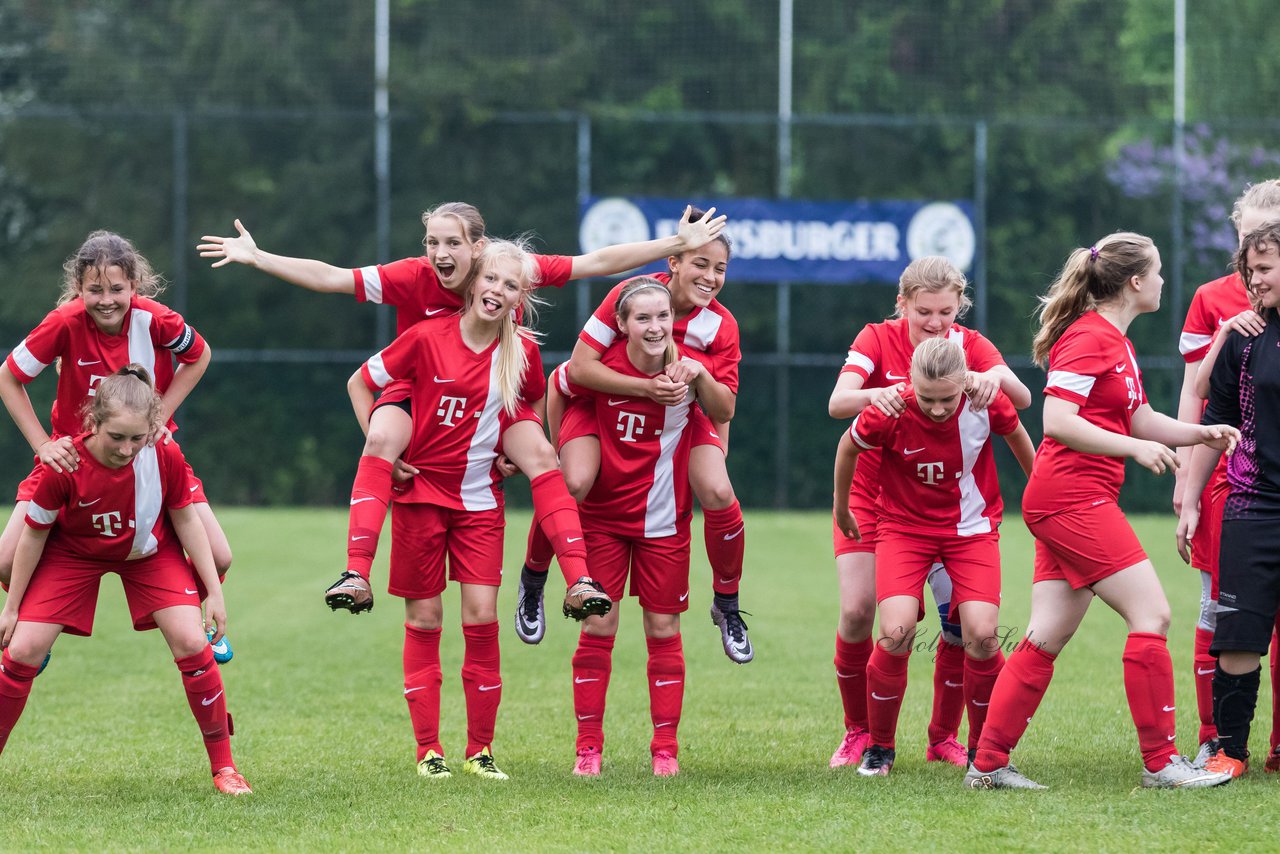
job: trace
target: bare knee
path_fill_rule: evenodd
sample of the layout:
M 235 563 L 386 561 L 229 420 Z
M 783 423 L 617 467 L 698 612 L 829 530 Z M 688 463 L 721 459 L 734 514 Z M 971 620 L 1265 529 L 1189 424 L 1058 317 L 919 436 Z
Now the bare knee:
M 181 635 L 170 640 L 170 648 L 175 657 L 180 659 L 198 655 L 208 647 L 209 641 L 203 633 L 195 632 L 183 632 Z
M 563 473 L 567 489 L 576 502 L 581 503 L 593 487 L 595 478 L 595 472 L 582 469 L 566 468 Z
M 713 510 L 725 509 L 733 505 L 736 500 L 736 496 L 731 483 L 725 478 L 709 484 L 702 484 L 695 490 L 700 504 L 706 509 Z
M 405 445 L 400 437 L 377 427 L 371 426 L 366 438 L 363 454 L 367 456 L 373 456 L 390 461 L 397 459 L 405 449 Z
M 1146 633 L 1167 636 L 1171 621 L 1171 612 L 1167 603 L 1162 606 L 1154 608 L 1147 612 L 1135 615 L 1129 622 L 1128 628 L 1131 633 Z
M 875 614 L 874 603 L 859 603 L 853 606 L 842 609 L 838 625 L 838 635 L 845 641 L 852 642 L 866 639 L 870 636 L 873 626 Z

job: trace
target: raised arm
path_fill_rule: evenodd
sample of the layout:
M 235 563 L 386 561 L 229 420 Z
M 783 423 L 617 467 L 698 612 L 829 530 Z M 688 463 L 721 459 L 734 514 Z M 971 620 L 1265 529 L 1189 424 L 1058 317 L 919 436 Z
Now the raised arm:
M 679 221 L 677 233 L 672 236 L 647 241 L 613 245 L 573 258 L 570 279 L 578 279 L 618 274 L 666 257 L 701 247 L 717 237 L 723 229 L 727 218 L 723 215 L 714 218 L 715 208 L 710 208 L 702 218 L 693 222 L 687 220 L 693 207 L 687 206 Z
M 354 294 L 355 286 L 354 273 L 349 269 L 337 267 L 317 260 L 275 255 L 259 249 L 248 230 L 236 219 L 234 223 L 238 237 L 203 236 L 197 248 L 201 257 L 218 259 L 210 266 L 217 268 L 233 262 L 256 268 L 284 281 L 316 292 Z
M 45 430 L 34 410 L 24 385 L 15 377 L 6 364 L 0 362 L 0 398 L 18 428 L 36 456 L 44 463 L 50 465 L 59 471 L 74 471 L 78 467 L 79 459 L 72 442 L 72 437 L 63 437 L 55 441 Z
M 833 418 L 846 419 L 855 417 L 870 404 L 888 415 L 896 417 L 904 411 L 905 404 L 900 394 L 905 388 L 905 383 L 899 383 L 887 387 L 863 388 L 866 379 L 855 371 L 844 371 L 838 377 L 837 382 L 829 400 L 829 413 Z
M 664 373 L 650 379 L 626 376 L 615 371 L 602 363 L 601 354 L 580 339 L 575 345 L 568 368 L 571 381 L 587 388 L 605 393 L 648 398 L 665 406 L 676 406 L 683 400 L 688 388 L 686 383 L 674 381 Z
M 1079 406 L 1060 397 L 1046 396 L 1044 403 L 1043 421 L 1044 435 L 1080 452 L 1117 458 L 1132 457 L 1140 464 L 1157 474 L 1163 474 L 1167 469 L 1176 467 L 1177 461 L 1173 451 L 1160 443 L 1108 431 L 1091 423 L 1079 415 Z

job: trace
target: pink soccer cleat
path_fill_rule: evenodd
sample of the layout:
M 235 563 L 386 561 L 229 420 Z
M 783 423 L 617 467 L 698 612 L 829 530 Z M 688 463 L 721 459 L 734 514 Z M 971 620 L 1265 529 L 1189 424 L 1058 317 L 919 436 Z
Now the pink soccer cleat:
M 869 733 L 863 728 L 855 726 L 854 728 L 847 731 L 841 744 L 831 758 L 829 764 L 829 768 L 835 768 L 858 764 L 864 751 L 870 743 Z
M 654 775 L 658 777 L 669 777 L 676 776 L 679 772 L 679 766 L 676 757 L 667 751 L 659 751 L 652 756 L 652 766 Z
M 577 759 L 573 771 L 573 775 L 581 777 L 597 777 L 601 776 L 602 756 L 599 750 L 595 748 L 584 748 L 577 751 Z
M 225 794 L 236 796 L 253 793 L 250 786 L 242 775 L 233 767 L 225 767 L 216 772 L 213 776 L 213 784 L 218 791 Z
M 929 745 L 926 752 L 926 762 L 945 762 L 960 768 L 967 769 L 969 763 L 968 752 L 954 737 L 949 737 L 941 741 Z

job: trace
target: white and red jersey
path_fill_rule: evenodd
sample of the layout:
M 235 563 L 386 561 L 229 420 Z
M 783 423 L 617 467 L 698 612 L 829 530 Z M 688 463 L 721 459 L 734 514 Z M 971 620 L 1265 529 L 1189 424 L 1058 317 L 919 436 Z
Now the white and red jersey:
M 526 396 L 522 387 L 520 409 L 513 418 L 504 414 L 498 375 L 501 347 L 498 339 L 478 354 L 463 342 L 459 316 L 451 315 L 421 321 L 367 361 L 360 370 L 368 388 L 376 391 L 399 379 L 412 382 L 413 436 L 402 458 L 422 471 L 395 500 L 410 503 L 428 503 L 459 510 L 484 510 L 502 506 L 501 478 L 494 467 L 502 431 L 512 422 L 529 416 L 529 406 L 536 398 Z M 522 334 L 518 339 L 528 358 L 525 378 L 542 377 L 541 355 L 535 342 Z
M 353 270 L 356 301 L 395 306 L 397 310 L 397 335 L 401 335 L 416 323 L 424 319 L 458 312 L 464 307 L 463 296 L 442 286 L 433 268 L 425 256 L 399 260 L 385 265 L 370 265 Z M 561 287 L 570 280 L 573 259 L 569 256 L 533 255 L 540 276 L 534 287 Z
M 1238 274 L 1234 273 L 1199 286 L 1193 295 L 1179 340 L 1179 351 L 1187 363 L 1199 362 L 1205 358 L 1220 327 L 1236 315 L 1251 308 L 1244 284 Z
M 909 381 L 911 359 L 914 351 L 910 338 L 908 323 L 904 317 L 866 325 L 858 334 L 851 345 L 841 373 L 855 373 L 864 379 L 863 388 L 882 388 Z M 1006 362 L 992 343 L 978 332 L 953 323 L 947 334 L 948 339 L 963 349 L 968 369 L 975 372 L 983 372 Z M 860 496 L 868 503 L 875 502 L 880 492 L 880 451 L 873 450 L 861 453 L 850 494 Z
M 709 370 L 716 381 L 725 385 L 736 395 L 739 388 L 738 372 L 741 355 L 739 330 L 735 317 L 715 299 L 705 309 L 696 305 L 690 313 L 673 324 L 673 338 L 677 344 L 689 351 L 687 355 L 698 360 Z M 578 336 L 580 340 L 602 354 L 619 338 L 616 316 L 616 302 L 623 288 L 632 280 L 628 279 L 615 286 L 593 313 Z M 669 287 L 670 275 L 665 272 L 649 276 Z
M 1101 429 L 1121 435 L 1131 435 L 1132 414 L 1147 401 L 1132 343 L 1112 324 L 1095 311 L 1088 311 L 1068 327 L 1049 352 L 1047 384 L 1043 393 L 1078 405 L 1078 415 Z M 1046 436 L 1039 446 L 1023 501 L 1024 517 L 1043 517 L 1062 510 L 1118 499 L 1124 476 L 1125 459 L 1080 452 Z
M 691 391 L 679 405 L 666 407 L 647 398 L 598 392 L 569 382 L 565 370 L 556 370 L 557 389 L 566 397 L 589 396 L 595 409 L 601 450 L 600 470 L 592 489 L 580 505 L 584 524 L 591 522 L 619 537 L 654 538 L 674 536 L 693 510 L 688 475 L 689 456 L 692 443 L 690 413 L 694 398 Z M 638 370 L 627 356 L 625 340 L 620 340 L 605 351 L 601 363 L 623 375 L 648 379 L 655 376 Z M 683 347 L 680 356 L 688 355 Z
M 1001 522 L 1003 507 L 990 437 L 1012 434 L 1020 424 L 1016 410 L 1005 394 L 1000 391 L 986 409 L 973 413 L 965 399 L 947 421 L 935 422 L 921 410 L 909 385 L 902 395 L 906 406 L 899 418 L 887 416 L 876 407 L 865 407 L 848 430 L 851 438 L 862 451 L 880 449 L 881 490 L 876 507 L 881 529 L 907 534 L 918 533 L 969 536 L 994 532 Z M 865 454 L 859 454 L 859 468 Z
M 158 391 L 163 395 L 174 377 L 173 357 L 182 363 L 193 363 L 201 357 L 206 347 L 204 340 L 177 312 L 151 299 L 134 295 L 119 334 L 104 334 L 85 310 L 83 300 L 76 298 L 54 309 L 23 340 L 7 357 L 6 364 L 10 372 L 23 384 L 29 383 L 57 359 L 61 358 L 56 399 L 51 412 L 51 424 L 54 436 L 78 435 L 83 430 L 82 405 L 93 394 L 97 383 L 131 363 L 139 363 L 148 370 Z M 170 419 L 169 430 L 176 430 L 176 425 Z
M 88 432 L 73 439 L 81 463 L 75 472 L 57 471 L 47 465 L 27 510 L 26 525 L 38 530 L 53 528 L 45 551 L 57 550 L 82 558 L 116 563 L 151 556 L 165 539 L 176 536 L 165 510 L 183 508 L 192 502 L 185 459 L 175 442 L 143 447 L 127 465 L 113 469 L 98 462 L 84 445 Z

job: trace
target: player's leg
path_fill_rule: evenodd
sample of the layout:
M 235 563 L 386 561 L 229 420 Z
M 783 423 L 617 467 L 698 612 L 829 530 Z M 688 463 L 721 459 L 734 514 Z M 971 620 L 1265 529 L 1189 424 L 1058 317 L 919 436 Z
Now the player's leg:
M 373 609 L 373 597 L 370 582 L 370 571 L 391 499 L 396 462 L 407 448 L 412 436 L 413 425 L 410 401 L 406 393 L 391 401 L 385 393 L 370 415 L 369 428 L 350 496 L 346 567 L 339 579 L 325 591 L 325 601 L 333 611 L 343 609 L 355 614 Z
M 1213 722 L 1213 677 L 1216 667 L 1216 658 L 1209 652 L 1217 624 L 1216 575 L 1200 570 L 1201 592 L 1199 613 L 1194 629 L 1193 674 L 1199 724 L 1198 742 L 1199 749 L 1195 758 L 1196 764 L 1203 765 L 1218 748 L 1216 727 Z
M 952 609 L 953 585 L 950 576 L 942 563 L 936 561 L 929 570 L 928 581 L 939 615 L 940 627 L 934 654 L 933 705 L 927 735 L 926 762 L 944 761 L 962 767 L 968 766 L 967 752 L 958 740 L 959 724 L 966 708 L 964 678 L 966 659 L 959 614 Z
M 754 650 L 739 604 L 739 590 L 743 567 L 746 535 L 743 515 L 727 471 L 725 449 L 719 443 L 708 422 L 706 428 L 701 430 L 695 425 L 694 444 L 690 452 L 689 475 L 691 486 L 702 508 L 705 546 L 712 574 L 713 599 L 711 618 L 720 631 L 724 652 L 734 663 L 745 664 L 754 658 Z
M 419 776 L 436 780 L 452 777 L 439 736 L 440 704 L 442 677 L 440 650 L 443 609 L 440 594 L 424 598 L 405 598 L 405 635 L 402 658 L 403 666 L 403 689 L 417 746 L 416 760 Z
M 843 536 L 838 530 L 836 564 L 839 587 L 840 612 L 835 643 L 834 668 L 844 716 L 844 737 L 829 761 L 829 767 L 834 768 L 858 764 L 869 743 L 867 701 L 867 664 L 872 653 L 873 642 L 871 636 L 875 615 L 875 561 L 874 546 L 850 541 L 844 548 L 860 550 L 840 552 Z
M 41 666 L 63 628 L 61 624 L 21 621 L 17 623 L 9 644 L 0 655 L 0 752 L 2 752 L 9 736 L 24 709 L 35 678 L 40 672 Z
M 684 692 L 685 666 L 680 628 L 680 615 L 676 613 L 657 613 L 645 610 L 643 618 L 648 656 L 647 669 L 651 719 L 653 730 L 650 747 L 653 772 L 655 776 L 666 777 L 678 774 L 678 728 L 681 717 Z
M 907 669 L 916 633 L 921 606 L 920 599 L 909 595 L 889 595 L 878 603 L 879 628 L 867 667 L 868 714 L 870 743 L 863 754 L 857 772 L 864 776 L 888 776 L 894 763 L 896 750 L 896 728 L 907 684 Z M 878 565 L 884 560 L 884 554 L 877 554 Z
M 191 605 L 178 605 L 157 609 L 151 615 L 169 647 L 180 674 L 190 709 L 199 727 L 209 759 L 215 787 L 226 794 L 238 795 L 251 793 L 250 787 L 238 771 L 233 760 L 230 742 L 231 724 L 223 682 L 205 631 L 200 607 Z

